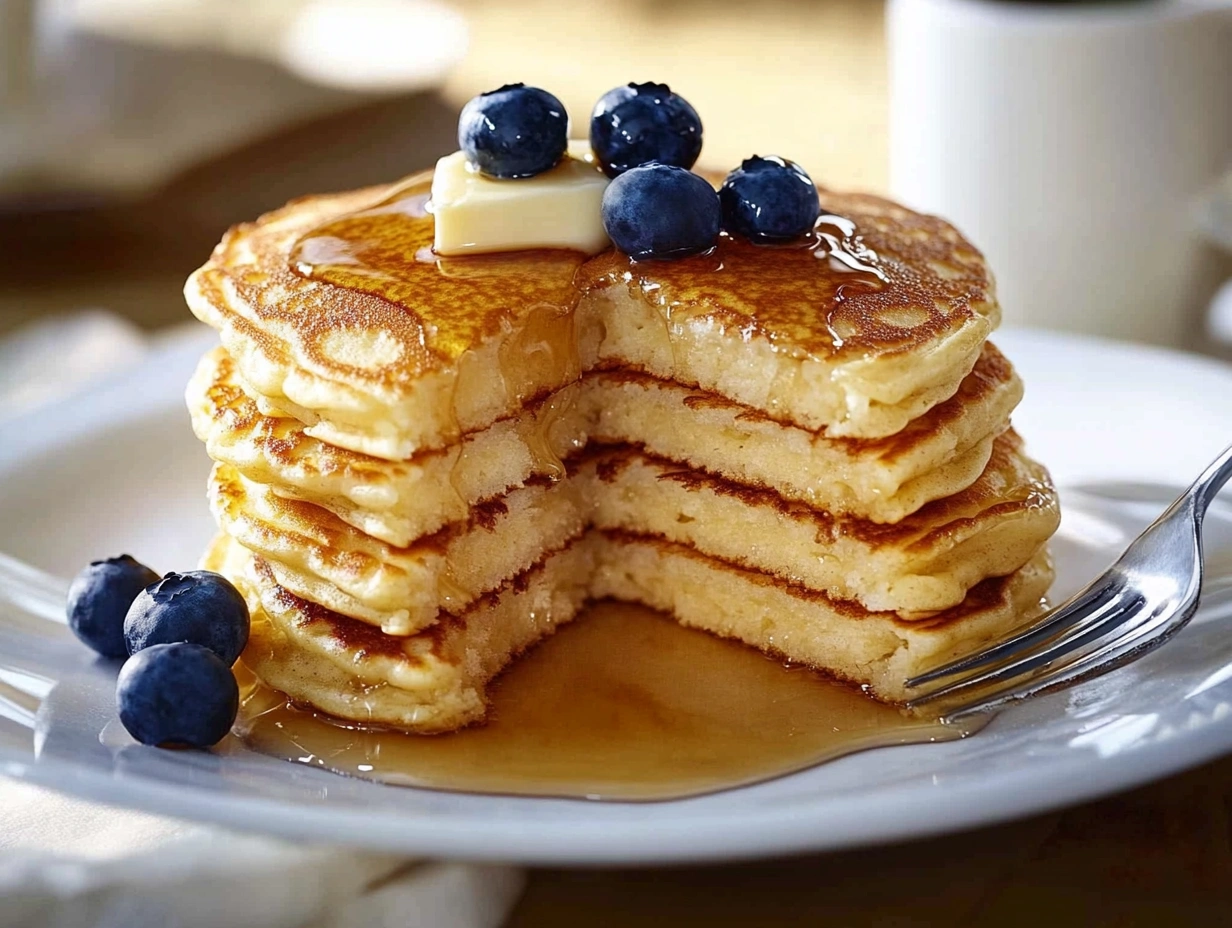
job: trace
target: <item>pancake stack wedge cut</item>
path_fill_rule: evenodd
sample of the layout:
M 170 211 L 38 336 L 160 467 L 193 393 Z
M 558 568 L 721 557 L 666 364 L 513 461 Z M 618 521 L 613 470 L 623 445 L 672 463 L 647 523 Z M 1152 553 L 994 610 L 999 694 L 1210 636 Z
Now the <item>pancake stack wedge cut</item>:
M 992 280 L 981 255 L 948 224 L 875 197 L 821 192 L 823 216 L 806 242 L 762 247 L 724 234 L 711 252 L 674 261 L 634 261 L 612 248 L 596 256 L 545 250 L 445 258 L 434 255 L 429 173 L 387 188 L 308 198 L 231 231 L 185 288 L 192 312 L 218 330 L 223 344 L 204 357 L 187 390 L 194 429 L 216 463 L 207 490 L 220 531 L 204 562 L 232 579 L 249 600 L 254 626 L 243 660 L 260 678 L 292 699 L 342 718 L 426 733 L 449 731 L 484 719 L 486 686 L 520 654 L 604 596 L 641 603 L 682 622 L 862 686 L 876 699 L 903 701 L 905 678 L 1034 618 L 1053 576 L 1045 545 L 1060 519 L 1056 493 L 1009 423 L 1023 387 L 1008 360 L 987 340 L 999 319 Z

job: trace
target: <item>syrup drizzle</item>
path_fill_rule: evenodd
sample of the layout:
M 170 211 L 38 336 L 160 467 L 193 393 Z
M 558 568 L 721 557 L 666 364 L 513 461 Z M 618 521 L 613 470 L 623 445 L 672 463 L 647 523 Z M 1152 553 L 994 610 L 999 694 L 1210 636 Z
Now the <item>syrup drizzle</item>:
M 827 213 L 820 217 L 812 233 L 795 242 L 779 245 L 754 244 L 722 232 L 714 248 L 701 255 L 669 261 L 635 261 L 614 250 L 589 261 L 580 274 L 590 288 L 620 283 L 638 291 L 645 302 L 658 306 L 669 330 L 698 317 L 709 317 L 746 342 L 761 335 L 777 348 L 795 354 L 828 353 L 842 346 L 842 340 L 830 338 L 833 313 L 856 295 L 873 293 L 884 288 L 890 280 L 877 253 L 865 245 L 852 220 Z
M 669 327 L 697 316 L 709 316 L 747 340 L 759 335 L 792 354 L 829 354 L 853 340 L 889 346 L 910 339 L 924 318 L 906 326 L 885 320 L 901 316 L 904 307 L 931 320 L 937 302 L 966 302 L 978 281 L 957 277 L 934 280 L 926 291 L 918 274 L 904 274 L 901 262 L 888 259 L 864 240 L 877 228 L 863 229 L 856 218 L 825 212 L 809 235 L 785 245 L 756 245 L 724 233 L 708 253 L 678 260 L 637 262 L 612 249 L 588 260 L 579 252 L 546 249 L 445 258 L 433 254 L 433 220 L 429 207 L 430 175 L 417 175 L 397 185 L 373 206 L 332 219 L 301 237 L 291 249 L 289 264 L 298 275 L 374 295 L 402 307 L 419 328 L 424 345 L 451 363 L 486 339 L 520 326 L 527 311 L 570 316 L 584 292 L 621 283 L 641 291 L 642 298 L 659 307 Z M 919 247 L 909 225 L 886 242 L 894 251 Z
M 289 704 L 285 697 L 246 676 L 237 732 L 252 749 L 289 761 L 390 784 L 462 792 L 624 801 L 666 800 L 694 796 L 768 780 L 873 747 L 960 739 L 977 729 L 943 725 L 934 717 L 911 716 L 804 668 L 784 666 L 747 647 L 685 628 L 643 607 L 604 601 L 516 662 L 492 687 L 488 723 L 448 735 L 422 736 L 356 727 Z
M 447 258 L 433 254 L 434 220 L 428 209 L 431 177 L 421 173 L 394 187 L 375 205 L 332 219 L 302 235 L 291 248 L 288 264 L 297 275 L 379 297 L 404 309 L 407 324 L 431 352 L 448 362 L 454 362 L 466 352 L 518 323 L 531 308 L 542 314 L 570 316 L 580 296 L 572 281 L 585 256 L 566 250 L 538 250 Z

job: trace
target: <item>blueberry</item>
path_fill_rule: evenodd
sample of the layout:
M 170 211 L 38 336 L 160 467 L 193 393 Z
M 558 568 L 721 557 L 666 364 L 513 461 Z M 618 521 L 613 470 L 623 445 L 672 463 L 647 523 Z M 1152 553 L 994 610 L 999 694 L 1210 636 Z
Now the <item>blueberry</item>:
M 70 627 L 80 640 L 99 654 L 109 658 L 122 658 L 128 655 L 124 634 L 125 615 L 134 600 L 145 587 L 160 580 L 157 573 L 126 554 L 121 556 L 93 562 L 79 573 L 70 585 L 67 601 L 67 614 Z
M 230 667 L 213 652 L 196 644 L 178 642 L 151 646 L 125 661 L 118 678 L 116 697 L 120 720 L 131 735 L 142 744 L 207 747 L 217 743 L 228 733 L 237 715 L 239 698 L 238 685 Z
M 792 161 L 775 156 L 753 156 L 728 175 L 719 192 L 722 208 L 724 229 L 759 243 L 781 242 L 795 238 L 812 229 L 820 214 L 818 191 L 807 173 Z
M 628 170 L 652 162 L 689 168 L 696 162 L 702 148 L 702 124 L 696 110 L 682 97 L 672 92 L 667 84 L 649 83 L 633 83 L 612 89 L 600 98 L 592 114 L 590 132 L 591 146 L 602 168 L 609 177 L 614 177 Z
M 617 248 L 637 260 L 679 258 L 705 251 L 714 245 L 719 232 L 721 215 L 717 194 L 707 181 L 681 167 L 653 164 L 630 169 L 608 184 L 602 199 L 602 219 L 605 229 Z
M 459 145 L 470 163 L 476 166 L 483 174 L 499 178 L 524 178 L 540 174 L 556 165 L 566 153 L 568 122 L 566 110 L 560 100 L 543 90 L 518 83 L 504 86 L 472 98 L 464 107 L 460 115 L 458 131 Z
M 185 573 L 170 573 L 138 595 L 129 609 L 124 622 L 124 634 L 129 654 L 135 654 L 153 645 L 175 642 L 189 642 L 209 648 L 229 666 L 237 659 L 246 644 L 249 632 L 249 613 L 244 599 L 232 584 L 219 574 L 207 571 L 193 571 Z

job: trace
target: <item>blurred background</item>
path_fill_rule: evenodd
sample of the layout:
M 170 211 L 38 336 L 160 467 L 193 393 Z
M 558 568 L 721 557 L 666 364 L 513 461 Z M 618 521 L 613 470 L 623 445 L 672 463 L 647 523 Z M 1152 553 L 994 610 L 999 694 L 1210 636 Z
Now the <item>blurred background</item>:
M 849 0 L 607 0 L 603 3 L 473 0 L 0 0 L 0 337 L 31 321 L 102 307 L 147 330 L 186 320 L 179 288 L 228 226 L 306 193 L 378 183 L 423 168 L 455 147 L 455 113 L 474 93 L 516 80 L 546 87 L 567 102 L 575 135 L 585 135 L 590 108 L 603 91 L 630 80 L 665 80 L 695 104 L 705 123 L 704 164 L 726 169 L 754 151 L 793 157 L 824 185 L 894 194 L 912 206 L 950 216 L 990 256 L 1009 320 L 1220 352 L 1220 337 L 1232 338 L 1232 305 L 1208 327 L 1208 308 L 1229 276 L 1227 182 L 1220 179 L 1232 160 L 1232 45 L 1227 4 L 1205 0 L 1024 4 L 1001 0 Z
M 180 290 L 187 273 L 204 261 L 226 227 L 303 194 L 379 183 L 422 168 L 456 148 L 456 113 L 471 95 L 514 80 L 545 86 L 567 103 L 575 134 L 586 133 L 590 109 L 603 91 L 630 80 L 665 80 L 689 98 L 705 119 L 705 160 L 724 167 L 751 153 L 749 145 L 788 152 L 833 185 L 884 188 L 886 181 L 886 84 L 882 5 L 874 0 L 821 0 L 756 4 L 617 0 L 601 3 L 359 0 L 0 0 L 4 74 L 0 108 L 0 332 L 50 313 L 103 305 L 149 328 L 186 319 Z

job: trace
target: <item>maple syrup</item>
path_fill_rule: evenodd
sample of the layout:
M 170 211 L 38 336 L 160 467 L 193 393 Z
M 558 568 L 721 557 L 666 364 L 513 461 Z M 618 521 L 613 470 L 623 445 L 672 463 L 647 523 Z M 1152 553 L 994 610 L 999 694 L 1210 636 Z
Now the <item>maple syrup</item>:
M 976 728 L 943 725 L 934 717 L 914 717 L 804 668 L 784 666 L 747 647 L 683 627 L 651 610 L 623 603 L 601 602 L 523 657 L 489 688 L 490 708 L 487 724 L 444 735 L 421 736 L 357 727 L 299 708 L 246 673 L 237 733 L 252 749 L 290 761 L 389 784 L 465 792 L 633 801 L 683 798 L 760 782 L 872 747 L 959 739 Z
M 303 235 L 290 250 L 289 266 L 297 275 L 354 291 L 369 293 L 404 309 L 403 328 L 417 336 L 431 353 L 452 363 L 489 338 L 522 323 L 528 309 L 536 316 L 528 347 L 553 346 L 572 339 L 572 314 L 579 296 L 572 280 L 586 257 L 580 253 L 552 248 L 448 258 L 433 254 L 434 222 L 428 207 L 432 176 L 430 172 L 411 177 L 371 207 L 337 217 Z M 549 352 L 536 358 L 536 364 L 567 368 L 578 363 L 565 351 L 562 357 Z M 559 331 L 549 331 L 554 320 Z

